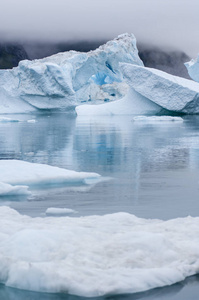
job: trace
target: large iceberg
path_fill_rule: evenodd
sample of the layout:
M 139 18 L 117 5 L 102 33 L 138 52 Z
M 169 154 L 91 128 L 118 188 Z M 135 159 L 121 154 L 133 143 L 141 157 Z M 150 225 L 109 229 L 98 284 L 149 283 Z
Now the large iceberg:
M 138 51 L 136 45 L 136 40 L 133 34 L 123 34 L 95 50 L 87 53 L 72 51 L 56 54 L 46 58 L 31 61 L 27 60 L 21 61 L 17 67 L 10 70 L 0 70 L 0 113 L 23 112 L 31 111 L 37 109 L 64 109 L 72 107 L 83 102 L 102 100 L 114 100 L 120 98 L 126 94 L 128 87 L 123 81 L 123 76 L 120 70 L 119 62 L 123 62 L 131 64 L 143 65 L 138 55 Z
M 198 56 L 196 59 L 192 59 L 191 61 L 185 63 L 185 65 L 188 71 L 189 75 L 194 81 L 199 82 L 199 53 Z
M 180 218 L 166 221 L 141 219 L 127 213 L 117 213 L 103 216 L 73 217 L 58 217 L 32 218 L 18 213 L 7 207 L 0 207 L 0 282 L 12 287 L 41 292 L 59 292 L 91 297 L 110 294 L 134 293 L 168 285 L 184 280 L 188 276 L 199 273 L 199 237 L 198 233 L 199 223 L 199 218 Z
M 190 114 L 199 113 L 199 83 L 183 78 L 172 75 L 159 70 L 145 67 L 128 64 L 121 64 L 121 68 L 124 76 L 128 84 L 131 88 L 158 105 L 167 110 L 180 113 L 188 113 Z

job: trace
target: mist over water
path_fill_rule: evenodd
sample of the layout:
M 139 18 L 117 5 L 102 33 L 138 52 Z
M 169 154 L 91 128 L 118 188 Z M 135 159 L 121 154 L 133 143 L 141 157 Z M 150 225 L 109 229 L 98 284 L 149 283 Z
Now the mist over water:
M 61 42 L 83 40 L 109 40 L 124 32 L 134 33 L 138 41 L 154 45 L 175 50 L 182 50 L 192 57 L 196 56 L 199 50 L 198 29 L 199 21 L 198 17 L 199 3 L 197 0 L 172 0 L 163 1 L 151 0 L 133 0 L 105 0 L 98 1 L 86 0 L 83 2 L 79 0 L 70 1 L 58 0 L 47 1 L 31 0 L 27 1 L 23 0 L 1 0 L 0 25 L 1 40 L 8 41 L 24 41 Z

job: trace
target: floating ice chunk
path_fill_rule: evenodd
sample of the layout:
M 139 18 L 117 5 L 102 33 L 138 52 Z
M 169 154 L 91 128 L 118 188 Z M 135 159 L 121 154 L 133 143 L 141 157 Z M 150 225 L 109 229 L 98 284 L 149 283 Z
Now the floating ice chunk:
M 176 112 L 193 114 L 195 113 L 199 113 L 199 83 L 190 80 L 175 76 L 169 74 L 159 70 L 137 66 L 129 64 L 121 64 L 121 66 L 123 73 L 126 78 L 128 84 L 139 93 L 165 109 Z
M 76 213 L 76 211 L 72 209 L 64 208 L 58 208 L 50 207 L 52 208 L 48 208 L 46 211 L 46 215 L 55 216 L 61 216 L 65 215 L 72 214 Z
M 28 123 L 34 123 L 38 122 L 34 119 L 30 119 L 32 120 L 27 120 Z
M 135 91 L 131 89 L 126 96 L 122 99 L 108 103 L 97 105 L 84 105 L 78 106 L 75 108 L 77 115 L 123 115 L 142 114 L 159 113 L 162 108 L 153 102 L 152 102 Z
M 101 100 L 96 98 L 100 94 L 104 97 L 112 99 L 116 99 L 123 95 L 123 76 L 120 70 L 119 62 L 124 62 L 134 64 L 143 65 L 138 55 L 138 51 L 136 45 L 136 40 L 133 34 L 123 34 L 96 49 L 87 53 L 72 51 L 59 53 L 46 58 L 32 61 L 26 60 L 20 62 L 18 67 L 8 70 L 0 70 L 0 105 L 1 113 L 23 112 L 32 111 L 36 109 L 65 109 L 73 107 L 83 102 Z M 106 85 L 109 85 L 109 89 L 106 89 Z M 93 95 L 93 85 L 95 92 Z
M 185 63 L 185 65 L 191 78 L 195 81 L 199 82 L 199 53 L 198 56 L 196 59 L 192 59 L 191 61 Z
M 155 122 L 163 122 L 172 121 L 183 122 L 183 119 L 181 117 L 167 116 L 137 116 L 133 118 L 133 121 Z
M 22 121 L 18 119 L 14 119 L 6 117 L 0 117 L 0 123 L 14 122 L 20 122 Z
M 6 183 L 0 182 L 0 196 L 4 196 L 19 195 L 27 195 L 31 194 L 28 190 L 28 186 L 23 186 L 21 185 L 17 186 L 19 185 L 13 186 L 11 185 Z
M 96 173 L 78 172 L 61 168 L 56 167 L 43 164 L 30 163 L 28 162 L 17 160 L 0 160 L 0 182 L 2 182 L 14 185 L 18 184 L 22 185 L 24 184 L 29 186 L 36 185 L 50 185 L 65 184 L 69 183 L 70 184 L 79 183 L 86 184 L 91 181 L 95 181 L 99 179 L 100 175 Z
M 127 213 L 119 213 L 102 216 L 93 216 L 76 218 L 72 217 L 52 218 L 33 218 L 21 215 L 7 207 L 0 207 L 0 282 L 12 287 L 42 292 L 59 292 L 91 297 L 109 294 L 134 293 L 173 284 L 199 272 L 199 237 L 198 233 L 199 223 L 199 218 L 180 218 L 167 221 L 141 219 Z

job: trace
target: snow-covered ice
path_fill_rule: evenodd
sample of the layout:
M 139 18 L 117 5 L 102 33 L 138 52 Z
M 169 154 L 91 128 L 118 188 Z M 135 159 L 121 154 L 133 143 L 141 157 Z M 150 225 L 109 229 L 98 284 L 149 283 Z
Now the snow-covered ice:
M 173 284 L 199 272 L 199 218 L 188 217 L 175 219 L 167 221 L 141 219 L 127 213 L 118 213 L 102 216 L 75 217 L 45 218 L 33 218 L 19 214 L 10 208 L 0 206 L 0 281 L 8 286 L 35 291 L 62 292 L 84 296 L 98 296 L 108 294 L 133 293 Z
M 15 113 L 33 111 L 36 109 L 53 109 L 57 108 L 62 109 L 73 107 L 82 102 L 99 100 L 103 101 L 107 99 L 112 100 L 120 98 L 126 94 L 128 87 L 123 81 L 123 76 L 120 70 L 119 62 L 124 62 L 134 64 L 143 65 L 138 55 L 138 51 L 136 45 L 136 40 L 133 34 L 123 34 L 96 49 L 87 53 L 72 51 L 59 53 L 46 58 L 31 61 L 27 60 L 21 61 L 18 67 L 8 70 L 0 70 L 0 107 L 1 113 Z
M 65 215 L 72 214 L 76 213 L 76 211 L 72 209 L 66 208 L 61 208 L 51 207 L 47 209 L 45 213 L 45 214 L 49 216 L 49 215 L 52 216 L 61 216 Z
M 199 53 L 198 56 L 196 59 L 192 59 L 191 61 L 185 63 L 185 65 L 187 69 L 190 76 L 194 81 L 199 82 Z
M 111 102 L 98 105 L 82 105 L 78 106 L 75 108 L 77 115 L 123 115 L 144 114 L 154 114 L 160 112 L 162 108 L 158 105 L 144 97 L 132 89 L 131 89 L 125 97 L 116 101 Z
M 50 185 L 71 184 L 75 184 L 79 183 L 84 184 L 95 182 L 100 179 L 100 175 L 96 173 L 82 172 L 78 172 L 57 167 L 47 165 L 43 164 L 32 163 L 18 160 L 0 160 L 0 182 L 7 183 L 13 185 L 20 185 L 35 186 Z
M 175 76 L 169 74 L 159 70 L 145 67 L 128 64 L 121 64 L 122 71 L 130 87 L 135 90 L 139 93 L 160 106 L 165 109 L 176 112 L 183 113 L 188 113 L 190 114 L 199 113 L 199 83 L 190 80 Z

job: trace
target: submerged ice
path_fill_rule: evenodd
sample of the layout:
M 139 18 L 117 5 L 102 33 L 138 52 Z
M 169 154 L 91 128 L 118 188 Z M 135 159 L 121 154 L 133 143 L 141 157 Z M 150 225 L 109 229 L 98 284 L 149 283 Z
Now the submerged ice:
M 93 216 L 76 218 L 72 217 L 59 217 L 33 218 L 19 214 L 15 211 L 7 207 L 0 207 L 0 282 L 12 287 L 41 292 L 59 292 L 85 296 L 97 296 L 109 294 L 133 293 L 173 284 L 199 272 L 199 238 L 198 234 L 199 218 L 186 217 L 167 221 L 141 219 L 127 213 L 118 213 L 102 216 Z

